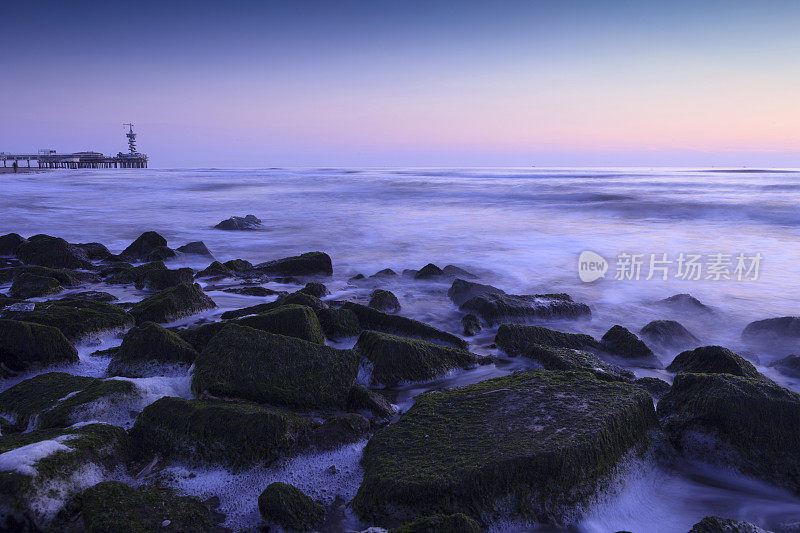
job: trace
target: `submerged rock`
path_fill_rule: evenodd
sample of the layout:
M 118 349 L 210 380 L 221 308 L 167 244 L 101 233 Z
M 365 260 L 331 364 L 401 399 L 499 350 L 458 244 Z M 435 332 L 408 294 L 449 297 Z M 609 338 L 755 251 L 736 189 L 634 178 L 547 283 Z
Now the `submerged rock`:
M 746 340 L 776 340 L 780 341 L 800 339 L 800 317 L 786 316 L 755 321 L 748 324 L 744 329 L 742 333 L 742 338 Z
M 800 395 L 765 380 L 725 374 L 704 374 L 682 373 L 676 376 L 669 392 L 662 397 L 658 404 L 658 412 L 663 427 L 673 444 L 687 453 L 713 462 L 731 465 L 744 473 L 787 488 L 797 495 L 800 491 Z
M 5 317 L 17 320 L 32 322 L 57 328 L 70 340 L 78 340 L 84 337 L 104 331 L 122 329 L 129 327 L 133 324 L 133 317 L 121 308 L 113 304 L 83 299 L 66 298 L 44 302 L 37 302 L 32 311 L 5 312 Z
M 682 352 L 676 356 L 672 362 L 667 366 L 667 371 L 678 373 L 723 373 L 756 379 L 766 379 L 752 364 L 737 354 L 721 346 L 706 346 Z
M 495 287 L 488 285 L 467 281 L 463 279 L 457 278 L 453 282 L 448 292 L 448 297 L 458 306 L 471 299 L 478 296 L 493 296 L 506 295 L 505 291 Z
M 16 248 L 16 256 L 24 263 L 31 265 L 37 265 L 52 268 L 77 269 L 91 267 L 87 254 L 82 250 L 63 239 L 41 234 L 31 237 Z
M 457 513 L 450 515 L 439 514 L 420 518 L 396 528 L 390 529 L 388 533 L 427 533 L 431 532 L 442 533 L 480 533 L 482 530 L 480 524 L 476 521 L 462 513 Z
M 471 336 L 475 335 L 482 330 L 482 327 L 479 320 L 477 316 L 471 313 L 468 313 L 461 318 L 461 322 L 463 329 L 464 335 Z
M 477 276 L 466 270 L 461 268 L 450 264 L 445 266 L 442 270 L 443 274 L 452 278 L 473 279 L 477 279 Z
M 796 378 L 800 377 L 800 356 L 796 355 L 791 355 L 771 363 L 769 366 L 776 369 L 783 374 L 790 377 Z
M 288 276 L 298 276 L 321 275 L 328 276 L 332 275 L 333 271 L 331 259 L 325 252 L 308 252 L 300 255 L 266 262 L 255 265 L 253 269 L 258 272 L 271 275 Z
M 397 277 L 397 273 L 393 270 L 389 268 L 381 270 L 370 276 L 370 278 L 392 278 Z M 364 277 L 362 274 L 360 279 L 363 279 Z
M 199 394 L 206 391 L 213 395 L 239 398 L 294 407 L 325 408 L 344 407 L 350 387 L 355 380 L 358 370 L 358 356 L 353 350 L 340 350 L 294 338 L 273 334 L 236 324 L 228 324 L 211 340 L 195 362 L 195 370 L 192 381 L 192 390 Z
M 689 533 L 770 533 L 768 531 L 745 521 L 732 519 L 725 519 L 714 516 L 707 516 L 693 526 Z
M 0 256 L 16 256 L 17 248 L 27 240 L 15 233 L 10 233 L 0 236 Z
M 700 340 L 677 321 L 669 320 L 655 320 L 647 324 L 641 329 L 640 334 L 646 339 L 654 343 L 659 344 L 665 347 L 675 348 L 700 345 Z
M 306 306 L 290 304 L 278 307 L 270 311 L 238 319 L 239 324 L 267 332 L 288 336 L 319 344 L 324 344 L 324 338 L 321 326 L 314 310 Z
M 165 364 L 182 365 L 188 368 L 194 361 L 198 354 L 194 348 L 176 334 L 152 322 L 145 322 L 126 333 L 120 346 L 115 352 L 106 373 L 111 376 L 144 377 L 159 374 L 162 370 L 161 366 Z
M 441 277 L 445 274 L 437 265 L 429 263 L 417 271 L 414 275 L 414 279 L 433 279 Z
M 317 298 L 321 298 L 325 296 L 331 294 L 327 287 L 323 284 L 318 282 L 309 282 L 301 289 L 298 292 L 306 294 L 313 296 Z
M 258 499 L 258 506 L 261 516 L 268 524 L 295 531 L 311 531 L 321 524 L 325 514 L 324 508 L 305 494 L 299 489 L 289 484 L 274 482 L 267 486 Z
M 601 381 L 584 372 L 559 372 L 541 370 L 517 373 L 464 387 L 419 395 L 414 405 L 397 422 L 375 433 L 366 446 L 362 462 L 366 474 L 352 505 L 361 519 L 390 524 L 437 513 L 462 513 L 487 520 L 494 517 L 517 518 L 539 522 L 563 523 L 577 505 L 591 498 L 613 473 L 614 467 L 633 447 L 643 442 L 648 431 L 656 425 L 652 399 L 643 389 L 625 383 Z
M 243 286 L 241 287 L 236 287 L 221 289 L 225 292 L 250 296 L 263 297 L 280 294 L 278 291 L 260 286 Z
M 657 301 L 656 304 L 679 312 L 690 313 L 714 314 L 714 310 L 710 307 L 704 304 L 694 297 L 689 294 L 677 294 L 661 300 Z
M 584 334 L 565 333 L 539 326 L 510 324 L 504 324 L 499 327 L 495 339 L 497 346 L 512 358 L 524 354 L 531 345 L 543 345 L 564 348 L 570 348 L 582 350 L 589 349 L 602 350 L 602 345 L 591 336 Z
M 163 247 L 167 248 L 167 240 L 155 231 L 149 231 L 143 233 L 124 250 L 119 254 L 119 258 L 125 261 L 145 261 L 147 256 L 155 250 Z
M 358 318 L 352 310 L 348 309 L 324 308 L 315 310 L 317 316 L 325 336 L 329 339 L 334 340 L 339 340 L 359 336 L 361 329 Z
M 262 226 L 262 221 L 254 215 L 249 214 L 243 217 L 234 216 L 222 221 L 213 227 L 217 229 L 228 230 L 252 230 L 257 229 Z
M 418 339 L 414 339 L 373 331 L 362 331 L 354 348 L 370 362 L 372 383 L 388 386 L 406 382 L 430 380 L 456 368 L 466 368 L 477 364 L 480 357 L 465 350 L 442 346 Z
M 234 277 L 235 275 L 234 271 L 218 261 L 214 261 L 207 267 L 203 270 L 197 273 L 195 277 L 197 278 L 214 277 Z
M 57 279 L 47 276 L 40 276 L 29 273 L 23 273 L 15 277 L 12 285 L 9 290 L 9 296 L 22 299 L 40 297 L 61 292 L 63 288 Z
M 633 373 L 616 365 L 601 360 L 593 354 L 588 352 L 569 348 L 560 348 L 535 344 L 527 347 L 524 356 L 536 361 L 548 370 L 572 370 L 589 372 L 599 379 L 611 381 L 633 381 L 634 377 Z
M 367 412 L 378 418 L 391 418 L 397 412 L 391 404 L 386 398 L 377 392 L 368 389 L 359 385 L 353 385 L 348 393 L 347 406 L 348 411 Z
M 79 360 L 77 351 L 59 329 L 50 326 L 14 320 L 0 319 L 0 376 L 10 373 L 22 372 L 54 364 L 74 363 Z
M 196 255 L 200 255 L 208 257 L 213 257 L 211 252 L 204 243 L 203 241 L 193 241 L 181 246 L 176 249 L 179 252 L 186 254 Z
M 376 289 L 371 294 L 368 306 L 387 313 L 397 313 L 402 309 L 399 301 L 393 293 L 389 291 L 380 289 Z
M 130 309 L 130 313 L 135 319 L 138 324 L 148 321 L 162 323 L 217 307 L 212 299 L 205 295 L 198 284 L 182 283 L 173 287 L 161 291 L 139 302 Z

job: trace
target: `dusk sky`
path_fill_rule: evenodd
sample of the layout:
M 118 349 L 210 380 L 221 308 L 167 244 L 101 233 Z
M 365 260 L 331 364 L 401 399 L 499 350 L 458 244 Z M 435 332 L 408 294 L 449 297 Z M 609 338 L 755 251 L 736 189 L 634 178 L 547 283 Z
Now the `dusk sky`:
M 0 151 L 28 152 L 47 147 L 63 152 L 91 149 L 112 153 L 125 149 L 122 122 L 135 122 L 141 150 L 150 156 L 152 167 L 257 166 L 656 166 L 714 165 L 800 167 L 800 1 L 651 1 L 389 2 L 375 0 L 360 2 L 5 2 L 0 43 L 2 69 Z

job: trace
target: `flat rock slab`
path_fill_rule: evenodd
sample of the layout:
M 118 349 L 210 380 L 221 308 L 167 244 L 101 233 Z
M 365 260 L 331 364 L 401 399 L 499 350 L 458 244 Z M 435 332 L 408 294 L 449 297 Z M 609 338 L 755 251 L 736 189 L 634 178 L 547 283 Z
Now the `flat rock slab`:
M 36 323 L 57 328 L 70 340 L 74 341 L 90 335 L 109 330 L 123 329 L 133 325 L 133 317 L 120 307 L 113 304 L 81 299 L 66 298 L 36 303 L 34 309 L 29 311 L 6 311 L 3 317 L 23 321 Z
M 364 519 L 391 525 L 420 516 L 461 512 L 475 518 L 508 517 L 509 511 L 513 517 L 542 522 L 561 523 L 574 506 L 595 494 L 609 477 L 615 465 L 627 452 L 645 439 L 646 433 L 657 424 L 652 399 L 643 389 L 625 383 L 600 381 L 587 373 L 537 370 L 489 380 L 461 388 L 420 395 L 411 409 L 396 423 L 377 432 L 366 446 L 362 462 L 366 475 L 353 502 L 354 510 Z

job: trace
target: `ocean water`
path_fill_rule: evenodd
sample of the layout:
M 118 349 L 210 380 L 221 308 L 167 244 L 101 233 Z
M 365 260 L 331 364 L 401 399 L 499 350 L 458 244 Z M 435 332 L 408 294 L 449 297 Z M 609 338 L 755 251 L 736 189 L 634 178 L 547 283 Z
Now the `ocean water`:
M 800 230 L 800 170 L 713 169 L 273 169 L 154 169 L 57 171 L 38 174 L 3 175 L 0 180 L 0 233 L 53 234 L 74 242 L 101 242 L 118 253 L 143 231 L 154 230 L 165 236 L 172 247 L 202 239 L 220 261 L 241 257 L 254 263 L 313 250 L 325 251 L 333 258 L 332 298 L 365 301 L 375 284 L 354 285 L 346 281 L 358 272 L 368 276 L 381 269 L 417 269 L 428 263 L 457 265 L 478 275 L 481 281 L 518 294 L 565 292 L 592 307 L 592 320 L 551 322 L 550 327 L 600 336 L 614 323 L 636 331 L 653 319 L 677 319 L 706 344 L 722 344 L 746 356 L 764 373 L 797 392 L 800 386 L 766 365 L 793 351 L 791 346 L 753 346 L 742 343 L 741 331 L 750 320 L 799 314 Z M 733 473 L 694 465 L 668 468 L 652 466 L 639 470 L 615 493 L 596 505 L 576 527 L 583 531 L 685 531 L 707 513 L 743 519 L 775 529 L 786 523 L 800 521 L 800 499 Z M 395 292 L 404 307 L 400 313 L 458 333 L 460 314 L 446 296 L 447 283 L 414 281 L 401 277 L 378 284 Z M 474 382 L 525 367 L 525 361 L 511 360 L 451 375 L 431 383 L 406 385 L 394 391 L 397 405 L 407 409 L 416 394 L 430 388 Z M 592 251 L 609 261 L 605 277 L 586 284 L 578 276 L 578 258 L 583 251 Z M 715 309 L 713 314 L 668 309 L 653 302 L 678 293 L 689 293 Z M 224 311 L 267 300 L 206 289 L 220 307 L 201 316 L 212 320 Z M 222 219 L 253 213 L 263 221 L 262 230 L 233 232 L 212 229 Z M 88 346 L 81 350 L 81 363 L 66 371 L 101 376 L 108 359 L 93 357 Z M 697 279 L 683 279 L 677 267 L 679 257 L 696 256 L 702 270 Z M 492 354 L 493 329 L 471 339 L 473 352 Z M 210 260 L 184 255 L 171 264 L 204 268 Z M 638 257 L 642 263 L 638 279 L 626 269 L 624 253 Z M 253 512 L 228 500 L 222 505 L 240 518 Z M 137 290 L 115 289 L 124 302 L 140 299 Z M 633 368 L 638 376 L 652 375 L 672 380 L 665 371 Z M 652 259 L 672 261 L 659 270 L 647 280 Z M 759 266 L 745 275 L 736 269 L 739 254 L 748 267 Z M 229 477 L 206 473 L 209 495 L 214 493 L 213 480 Z M 656 354 L 667 364 L 676 353 L 659 349 Z M 183 390 L 183 377 L 173 384 L 162 389 Z M 113 345 L 113 339 L 103 338 L 100 346 Z M 185 490 L 201 493 L 196 482 Z

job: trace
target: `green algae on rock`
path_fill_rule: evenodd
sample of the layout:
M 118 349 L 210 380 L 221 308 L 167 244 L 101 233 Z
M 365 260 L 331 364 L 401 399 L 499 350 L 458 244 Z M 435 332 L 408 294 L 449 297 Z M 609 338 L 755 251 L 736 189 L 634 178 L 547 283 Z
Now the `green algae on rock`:
M 296 256 L 279 259 L 258 264 L 253 267 L 253 270 L 266 274 L 284 276 L 332 275 L 333 271 L 331 259 L 325 252 L 309 252 Z
M 615 325 L 605 333 L 601 339 L 601 343 L 607 352 L 626 358 L 634 359 L 655 357 L 653 351 L 640 339 L 626 328 L 619 325 Z
M 280 306 L 270 311 L 242 318 L 237 321 L 239 324 L 268 332 L 297 338 L 319 344 L 324 344 L 324 337 L 320 323 L 313 309 L 304 305 L 289 304 Z
M 63 288 L 57 279 L 47 276 L 41 276 L 29 273 L 22 273 L 14 278 L 12 285 L 9 290 L 9 294 L 11 297 L 24 299 L 29 298 L 40 297 L 61 292 Z
M 319 526 L 324 517 L 324 508 L 309 497 L 299 489 L 291 485 L 279 482 L 274 482 L 267 486 L 258 498 L 258 506 L 261 516 L 268 524 L 277 525 L 283 528 L 296 531 L 310 531 Z
M 315 310 L 317 316 L 325 336 L 329 339 L 334 340 L 339 340 L 358 336 L 361 331 L 361 327 L 357 317 L 353 311 L 348 309 L 328 308 Z
M 353 385 L 348 393 L 347 406 L 348 411 L 366 411 L 379 418 L 390 418 L 396 414 L 396 410 L 386 398 L 377 392 L 368 389 L 359 385 Z
M 649 341 L 671 348 L 681 347 L 696 346 L 700 344 L 700 340 L 690 332 L 679 322 L 672 320 L 655 320 L 647 324 L 641 329 L 640 334 Z
M 768 531 L 745 521 L 732 519 L 725 519 L 714 516 L 707 516 L 693 526 L 689 533 L 769 533 Z
M 569 348 L 560 348 L 549 346 L 533 344 L 524 352 L 524 356 L 536 361 L 548 370 L 572 370 L 589 372 L 599 379 L 614 381 L 633 381 L 634 377 L 633 373 L 616 365 L 603 361 L 593 354 L 588 352 Z
M 449 515 L 439 514 L 420 518 L 396 528 L 389 529 L 389 533 L 481 533 L 481 528 L 479 523 L 461 512 Z
M 63 239 L 42 234 L 38 234 L 29 238 L 16 248 L 16 255 L 23 263 L 53 268 L 78 269 L 91 267 L 87 254 L 82 250 Z
M 199 278 L 212 277 L 231 277 L 235 276 L 234 271 L 218 261 L 213 261 L 210 265 L 203 270 L 197 273 L 195 277 Z
M 187 342 L 199 353 L 203 351 L 211 339 L 229 323 L 225 321 L 220 322 L 211 322 L 190 328 L 176 329 L 172 330 L 182 339 Z
M 167 243 L 166 239 L 156 232 L 152 231 L 148 231 L 143 233 L 118 255 L 123 261 L 140 261 L 145 260 L 146 256 L 155 250 L 163 247 L 167 247 Z
M 30 311 L 20 311 L 6 312 L 5 316 L 12 319 L 36 323 L 57 328 L 70 340 L 78 340 L 88 335 L 110 330 L 125 329 L 133 324 L 133 317 L 120 307 L 114 304 L 82 299 L 62 298 L 62 299 L 37 302 L 34 309 Z
M 684 351 L 677 355 L 667 367 L 667 371 L 678 373 L 723 373 L 756 379 L 767 379 L 747 360 L 728 349 L 721 346 L 706 346 Z
M 513 357 L 524 355 L 529 346 L 536 344 L 562 348 L 569 348 L 581 350 L 589 349 L 602 350 L 602 345 L 591 336 L 584 334 L 565 333 L 539 326 L 510 324 L 503 324 L 498 329 L 495 339 L 496 345 L 509 356 Z
M 139 302 L 130 309 L 130 313 L 135 318 L 137 325 L 148 321 L 162 323 L 217 307 L 212 299 L 205 295 L 197 284 L 187 283 L 182 283 L 173 287 L 161 291 Z
M 293 293 L 281 296 L 274 301 L 255 305 L 240 309 L 228 311 L 224 312 L 221 316 L 222 319 L 233 319 L 256 314 L 267 312 L 286 305 L 300 305 L 312 308 L 315 311 L 328 308 L 328 305 L 312 295 L 298 291 Z
M 78 352 L 58 328 L 50 326 L 16 320 L 0 319 L 0 376 L 6 373 L 21 372 L 53 364 L 78 362 Z
M 370 300 L 368 306 L 387 313 L 396 313 L 401 310 L 401 306 L 396 296 L 390 291 L 379 289 L 375 289 L 370 295 Z
M 366 474 L 352 505 L 362 519 L 395 524 L 424 515 L 462 513 L 485 519 L 502 515 L 548 523 L 561 523 L 576 506 L 594 496 L 629 451 L 646 441 L 647 432 L 657 424 L 651 396 L 642 389 L 626 383 L 602 381 L 587 373 L 536 370 L 493 379 L 460 388 L 423 394 L 397 422 L 376 432 L 366 446 L 362 462 Z
M 181 364 L 187 367 L 193 363 L 199 353 L 191 345 L 176 334 L 152 322 L 145 322 L 126 333 L 120 346 L 115 352 L 106 373 L 111 376 L 144 377 L 154 374 L 154 364 Z

